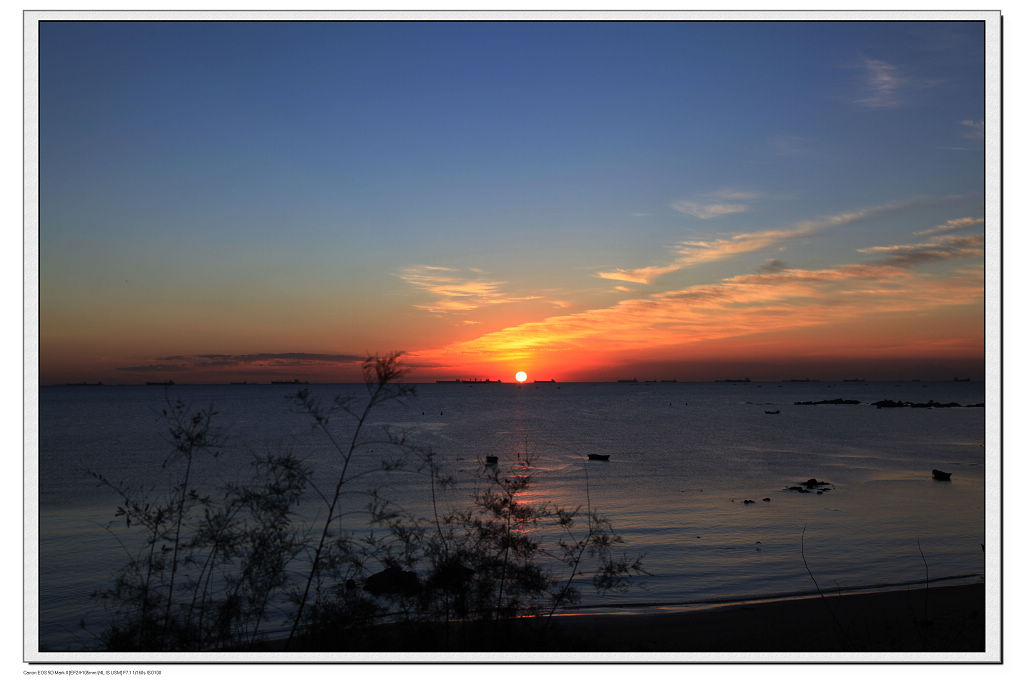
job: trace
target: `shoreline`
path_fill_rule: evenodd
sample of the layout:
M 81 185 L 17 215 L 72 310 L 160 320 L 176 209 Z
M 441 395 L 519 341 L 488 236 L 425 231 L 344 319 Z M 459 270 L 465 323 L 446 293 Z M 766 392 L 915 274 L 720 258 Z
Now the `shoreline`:
M 706 608 L 665 614 L 570 616 L 559 618 L 566 637 L 578 643 L 588 643 L 594 650 L 654 652 L 835 652 L 984 651 L 985 601 L 983 583 L 964 585 L 794 598 Z
M 387 624 L 347 633 L 321 634 L 316 643 L 309 642 L 285 652 L 282 639 L 263 643 L 259 652 L 280 652 L 284 656 L 316 652 L 566 652 L 661 652 L 665 653 L 708 652 L 983 652 L 985 648 L 985 583 L 782 599 L 663 613 L 568 615 L 531 619 L 495 624 Z

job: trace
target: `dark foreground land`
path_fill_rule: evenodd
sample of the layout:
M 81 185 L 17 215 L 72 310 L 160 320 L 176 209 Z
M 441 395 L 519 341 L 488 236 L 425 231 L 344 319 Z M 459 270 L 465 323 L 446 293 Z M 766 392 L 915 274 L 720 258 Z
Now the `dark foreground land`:
M 664 614 L 563 616 L 550 619 L 522 619 L 503 624 L 451 624 L 447 625 L 397 624 L 334 635 L 323 634 L 316 642 L 299 643 L 292 651 L 465 652 L 958 652 L 984 651 L 985 609 L 983 584 L 964 586 L 908 590 L 770 602 Z M 266 650 L 277 650 L 281 643 L 267 643 Z

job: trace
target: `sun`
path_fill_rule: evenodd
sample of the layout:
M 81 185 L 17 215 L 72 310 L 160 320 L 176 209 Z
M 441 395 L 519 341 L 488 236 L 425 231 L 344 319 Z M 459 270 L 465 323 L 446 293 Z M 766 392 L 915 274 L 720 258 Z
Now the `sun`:
M 515 373 L 515 378 L 517 382 L 522 383 L 526 381 L 527 377 L 527 373 L 523 371 L 519 371 Z

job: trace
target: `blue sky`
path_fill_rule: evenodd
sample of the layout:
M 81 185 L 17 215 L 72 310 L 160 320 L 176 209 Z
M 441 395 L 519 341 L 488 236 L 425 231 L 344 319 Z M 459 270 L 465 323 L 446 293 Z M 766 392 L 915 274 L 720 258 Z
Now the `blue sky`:
M 52 357 L 54 374 L 114 373 L 174 355 L 287 352 L 355 354 L 384 347 L 420 351 L 425 368 L 452 349 L 487 336 L 570 315 L 607 322 L 603 310 L 775 268 L 815 271 L 868 262 L 895 247 L 930 249 L 932 257 L 914 260 L 915 274 L 937 278 L 981 260 L 976 249 L 935 239 L 983 230 L 984 25 L 966 22 L 326 22 L 322 23 L 56 22 L 40 26 L 41 330 L 44 364 Z M 979 319 L 981 301 L 958 300 L 942 320 Z M 667 359 L 681 356 L 686 336 L 658 344 Z M 527 359 L 541 365 L 542 343 Z

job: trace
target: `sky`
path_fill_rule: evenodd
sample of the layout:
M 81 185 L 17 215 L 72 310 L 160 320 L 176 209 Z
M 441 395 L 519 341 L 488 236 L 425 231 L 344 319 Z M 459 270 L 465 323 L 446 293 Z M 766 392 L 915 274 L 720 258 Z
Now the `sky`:
M 366 354 L 401 351 L 411 380 L 488 377 L 510 382 L 515 372 L 562 381 L 641 379 L 791 378 L 940 379 L 981 374 L 984 363 L 984 26 L 969 22 L 44 22 L 40 25 L 39 108 L 40 382 L 353 381 Z

